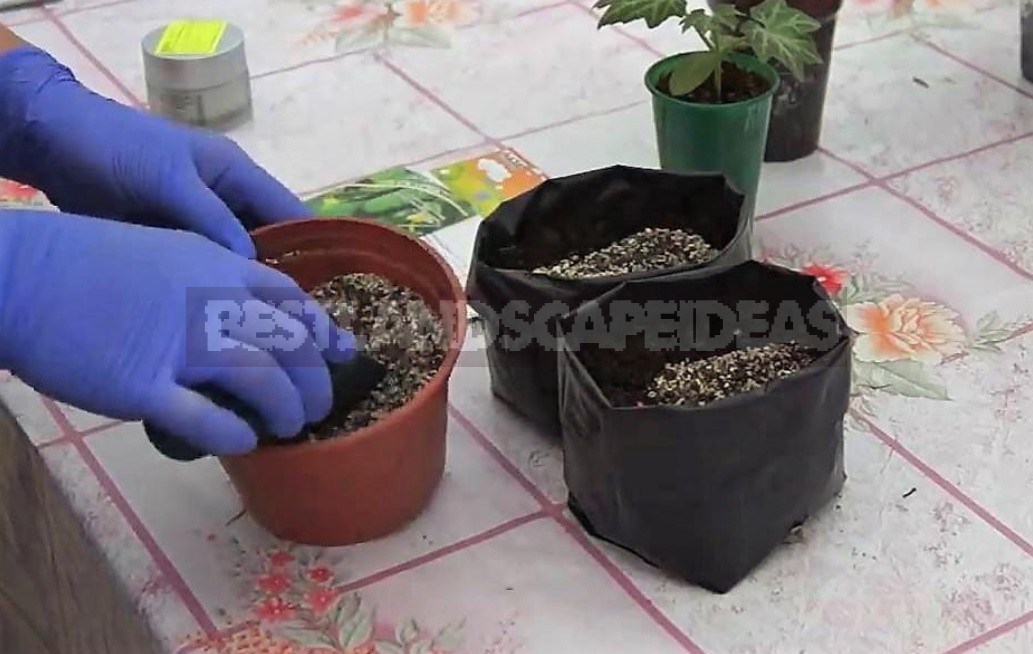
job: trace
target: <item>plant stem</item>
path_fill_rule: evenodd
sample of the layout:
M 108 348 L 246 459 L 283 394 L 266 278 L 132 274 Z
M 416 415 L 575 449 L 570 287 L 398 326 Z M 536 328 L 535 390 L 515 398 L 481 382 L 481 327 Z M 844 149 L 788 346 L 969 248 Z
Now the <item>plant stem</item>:
M 706 47 L 711 50 L 715 49 L 714 45 L 706 35 L 698 26 L 694 26 L 695 30 L 700 37 Z
M 723 68 L 724 58 L 723 56 L 719 58 L 713 76 L 714 78 L 717 96 L 717 103 L 720 104 L 722 92 L 722 70 Z

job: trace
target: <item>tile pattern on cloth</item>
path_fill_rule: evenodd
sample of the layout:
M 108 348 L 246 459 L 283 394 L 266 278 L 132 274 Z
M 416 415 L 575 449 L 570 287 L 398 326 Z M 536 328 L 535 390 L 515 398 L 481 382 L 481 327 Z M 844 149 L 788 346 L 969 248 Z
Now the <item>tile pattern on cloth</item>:
M 490 389 L 489 372 L 484 348 L 485 336 L 478 328 L 473 328 L 468 347 L 453 373 L 450 400 L 461 420 L 468 424 L 476 435 L 492 443 L 502 456 L 552 502 L 564 502 L 567 497 L 567 489 L 563 478 L 561 445 L 530 424 L 502 402 L 494 398 Z
M 231 583 L 233 566 L 220 542 L 233 540 L 268 548 L 280 546 L 247 518 L 239 518 L 240 503 L 217 461 L 208 459 L 186 467 L 164 459 L 151 448 L 138 424 L 128 424 L 90 436 L 86 442 L 160 546 L 196 594 L 209 615 L 220 627 L 246 620 L 248 607 Z M 493 528 L 537 511 L 539 507 L 515 481 L 500 474 L 490 457 L 453 421 L 450 425 L 445 477 L 429 509 L 403 532 L 378 542 L 329 553 L 339 561 L 333 567 L 343 581 L 354 582 L 393 568 L 428 553 L 473 537 Z M 170 502 L 170 494 L 179 499 Z
M 1033 166 L 1033 137 L 1024 139 L 962 158 L 929 167 L 892 180 L 891 185 L 915 200 L 958 229 L 998 251 L 1023 270 L 1033 274 L 1033 223 L 1030 219 L 1029 207 L 1033 205 L 1033 190 L 1028 182 L 1028 172 Z
M 940 48 L 950 56 L 955 57 L 966 64 L 991 74 L 1008 83 L 1018 85 L 1026 92 L 1033 91 L 1033 84 L 1023 79 L 1020 70 L 1015 64 L 1020 58 L 1020 12 L 1017 2 L 1010 2 L 967 17 L 968 29 L 951 29 L 939 28 L 926 30 L 922 35 L 924 39 Z
M 874 652 L 921 654 L 942 652 L 1030 610 L 1033 563 L 1027 554 L 995 532 L 870 435 L 854 431 L 847 433 L 848 481 L 841 499 L 809 522 L 792 543 L 783 546 L 733 592 L 719 597 L 674 583 L 627 555 L 606 549 L 650 600 L 696 640 L 704 651 L 761 654 L 804 651 L 867 654 Z
M 354 592 L 341 582 L 326 551 L 308 554 L 282 548 L 256 551 L 235 550 L 240 578 L 256 618 L 219 650 L 219 642 L 202 638 L 196 651 L 240 653 L 264 650 L 245 648 L 257 639 L 271 647 L 302 642 L 307 647 L 291 652 L 353 652 L 362 654 L 408 652 L 515 654 L 522 652 L 589 651 L 601 654 L 626 652 L 629 642 L 649 653 L 670 654 L 684 651 L 634 606 L 629 598 L 579 550 L 558 524 L 539 518 L 489 541 L 404 572 L 384 582 Z M 612 637 L 615 632 L 629 634 L 627 640 Z M 607 628 L 600 629 L 600 616 L 606 616 Z
M 565 5 L 496 24 L 483 25 L 474 30 L 463 31 L 450 49 L 437 51 L 398 49 L 390 52 L 389 60 L 416 83 L 447 104 L 490 136 L 501 138 L 603 110 L 627 105 L 642 98 L 642 74 L 651 62 L 652 55 L 614 32 L 597 32 L 590 18 L 579 8 Z M 508 52 L 521 52 L 521 56 L 501 56 Z M 575 67 L 566 64 L 573 61 L 579 62 Z
M 1023 618 L 1015 629 L 1007 632 L 1002 636 L 987 640 L 981 639 L 975 643 L 974 649 L 968 650 L 976 654 L 1023 654 L 1033 650 L 1033 626 L 1029 623 L 1033 622 L 1033 613 L 1029 613 Z
M 943 364 L 939 370 L 940 383 L 951 399 L 947 403 L 924 398 L 904 401 L 901 397 L 881 397 L 873 405 L 873 422 L 895 437 L 952 483 L 978 502 L 1026 541 L 1033 543 L 1033 507 L 1019 499 L 1033 480 L 1033 447 L 1029 443 L 1027 425 L 1033 410 L 1033 334 L 1025 334 L 998 346 L 1000 351 L 976 351 Z
M 1029 485 L 1033 322 L 1033 275 L 1024 136 L 1033 133 L 1033 89 L 1018 77 L 1016 0 L 957 0 L 950 9 L 933 0 L 846 0 L 839 21 L 821 152 L 800 162 L 764 166 L 757 229 L 767 258 L 818 276 L 858 331 L 845 493 L 728 596 L 716 596 L 688 587 L 583 535 L 558 509 L 566 497 L 560 448 L 491 396 L 482 338 L 474 329 L 451 381 L 448 475 L 430 510 L 412 527 L 383 541 L 346 549 L 295 548 L 274 540 L 240 512 L 240 504 L 217 461 L 177 465 L 151 451 L 136 424 L 108 427 L 105 419 L 45 400 L 16 378 L 0 372 L 0 395 L 41 450 L 76 510 L 171 654 L 529 654 L 541 652 L 673 652 L 755 654 L 794 652 L 1003 654 L 1027 652 L 1033 644 L 1033 516 L 1022 499 Z M 85 83 L 122 102 L 146 99 L 138 43 L 147 30 L 174 18 L 223 16 L 245 27 L 257 118 L 229 135 L 305 197 L 378 171 L 401 165 L 424 171 L 511 148 L 533 167 L 553 177 L 617 163 L 657 165 L 644 70 L 659 55 L 698 47 L 676 27 L 597 29 L 591 0 L 396 0 L 388 41 L 336 43 L 341 30 L 369 18 L 359 0 L 74 0 L 40 13 L 5 15 L 23 35 L 56 53 Z M 480 215 L 455 222 L 424 236 L 464 278 Z M 0 180 L 0 206 L 46 207 L 45 198 L 33 190 Z M 414 47 L 397 40 L 442 39 L 438 47 Z M 916 13 L 896 17 L 893 10 L 909 3 Z M 960 17 L 968 28 L 946 27 Z
M 28 7 L 0 12 L 0 21 L 9 26 L 17 26 L 23 24 L 42 20 L 45 18 L 45 14 L 35 7 Z
M 292 188 L 305 192 L 401 163 L 427 158 L 447 149 L 472 146 L 484 139 L 389 71 L 379 59 L 367 54 L 358 55 L 316 63 L 289 73 L 261 78 L 254 81 L 255 120 L 232 131 L 231 136 L 260 163 Z
M 1028 132 L 1033 119 L 1033 106 L 1027 98 L 995 79 L 990 78 L 927 46 L 919 44 L 909 33 L 837 52 L 830 76 L 822 144 L 831 151 L 859 165 L 872 174 L 887 175 L 942 157 L 960 155 L 970 150 Z M 957 106 L 958 110 L 944 114 L 944 107 Z M 945 116 L 943 121 L 928 119 L 939 114 Z
M 52 12 L 58 15 L 63 15 L 88 10 L 94 10 L 103 7 L 120 5 L 132 2 L 136 2 L 136 0 L 60 0 L 62 1 L 49 7 Z M 125 11 L 132 11 L 134 9 L 126 6 Z

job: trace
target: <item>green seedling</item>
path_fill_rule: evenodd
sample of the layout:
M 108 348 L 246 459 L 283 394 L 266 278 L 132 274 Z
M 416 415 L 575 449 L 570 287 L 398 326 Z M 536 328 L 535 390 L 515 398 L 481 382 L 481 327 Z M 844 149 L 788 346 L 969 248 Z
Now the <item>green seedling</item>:
M 688 54 L 672 72 L 669 82 L 670 93 L 675 96 L 688 95 L 711 79 L 718 98 L 722 97 L 722 68 L 733 53 L 748 53 L 765 63 L 774 61 L 788 69 L 795 78 L 802 80 L 808 65 L 823 63 L 813 41 L 813 33 L 821 27 L 820 23 L 805 13 L 791 7 L 783 0 L 766 0 L 743 13 L 730 4 L 718 4 L 711 14 L 702 9 L 687 11 L 687 0 L 599 0 L 595 7 L 604 10 L 598 27 L 642 20 L 652 29 L 673 18 L 678 19 L 683 32 L 695 31 L 708 49 Z

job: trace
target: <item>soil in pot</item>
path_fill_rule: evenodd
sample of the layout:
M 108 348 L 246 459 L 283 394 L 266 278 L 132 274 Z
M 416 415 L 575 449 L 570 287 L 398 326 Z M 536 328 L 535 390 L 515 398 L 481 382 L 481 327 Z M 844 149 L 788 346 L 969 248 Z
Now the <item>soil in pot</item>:
M 313 289 L 311 294 L 340 326 L 353 332 L 363 343 L 367 354 L 387 368 L 384 378 L 366 399 L 342 411 L 336 406 L 324 420 L 307 431 L 305 438 L 319 440 L 354 431 L 367 426 L 411 400 L 439 369 L 447 351 L 447 338 L 442 323 L 423 299 L 410 289 L 395 284 L 378 275 L 358 273 L 340 276 Z
M 713 247 L 700 235 L 683 229 L 647 228 L 639 232 L 627 236 L 601 248 L 584 253 L 572 253 L 554 263 L 537 267 L 532 272 L 562 279 L 585 279 L 659 271 L 670 268 L 701 265 L 709 262 L 718 256 L 719 251 Z
M 809 366 L 821 353 L 792 342 L 776 343 L 705 353 L 676 350 L 655 351 L 646 349 L 640 341 L 623 351 L 617 351 L 592 348 L 585 351 L 582 360 L 602 391 L 614 406 L 705 406 L 713 402 L 761 388 L 773 381 L 787 377 Z
M 791 343 L 773 343 L 759 347 L 750 347 L 707 358 L 693 360 L 689 359 L 665 365 L 661 372 L 655 376 L 638 400 L 637 405 L 689 405 L 704 406 L 713 402 L 761 388 L 770 382 L 787 377 L 803 369 L 817 358 L 817 353 Z
M 713 77 L 687 95 L 675 95 L 670 90 L 670 81 L 672 74 L 667 74 L 660 79 L 659 87 L 661 91 L 676 99 L 702 104 L 723 104 L 739 102 L 763 95 L 771 86 L 770 82 L 760 75 L 754 72 L 745 70 L 730 62 L 723 62 L 722 67 L 722 89 L 719 97 Z

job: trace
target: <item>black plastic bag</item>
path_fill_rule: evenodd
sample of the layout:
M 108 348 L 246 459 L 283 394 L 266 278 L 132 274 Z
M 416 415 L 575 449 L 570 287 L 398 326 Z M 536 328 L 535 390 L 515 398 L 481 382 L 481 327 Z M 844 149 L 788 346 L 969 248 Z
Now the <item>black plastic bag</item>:
M 752 261 L 705 279 L 685 281 L 655 280 L 625 284 L 562 319 L 559 358 L 560 411 L 570 508 L 589 533 L 630 551 L 671 574 L 715 592 L 726 593 L 755 568 L 797 526 L 837 495 L 845 481 L 843 458 L 843 420 L 848 407 L 851 372 L 851 332 L 821 286 L 812 277 Z M 764 387 L 702 406 L 630 406 L 626 396 L 614 407 L 612 386 L 644 385 L 668 362 L 721 353 L 745 345 L 793 340 L 821 354 L 810 366 Z M 613 321 L 630 307 L 660 301 L 668 302 L 667 309 L 632 321 Z M 607 339 L 592 344 L 582 328 L 593 315 L 608 325 Z M 743 330 L 736 338 L 758 337 L 752 344 L 734 339 L 730 344 L 712 337 L 731 333 L 728 328 Z M 732 311 L 722 319 L 698 307 L 712 307 L 715 301 Z M 789 303 L 799 306 L 799 320 L 787 320 Z
M 722 175 L 682 173 L 617 166 L 546 181 L 535 189 L 504 203 L 479 226 L 467 288 L 471 307 L 484 319 L 488 340 L 487 356 L 493 393 L 553 435 L 558 436 L 556 347 L 554 337 L 557 318 L 625 281 L 671 275 L 681 278 L 701 277 L 750 259 L 752 217 L 742 195 L 730 187 Z M 702 266 L 583 280 L 563 280 L 529 272 L 535 268 L 561 259 L 574 251 L 587 252 L 604 246 L 649 227 L 685 228 L 698 234 L 721 253 L 712 261 Z M 521 338 L 533 321 L 532 315 L 543 319 L 534 339 Z

